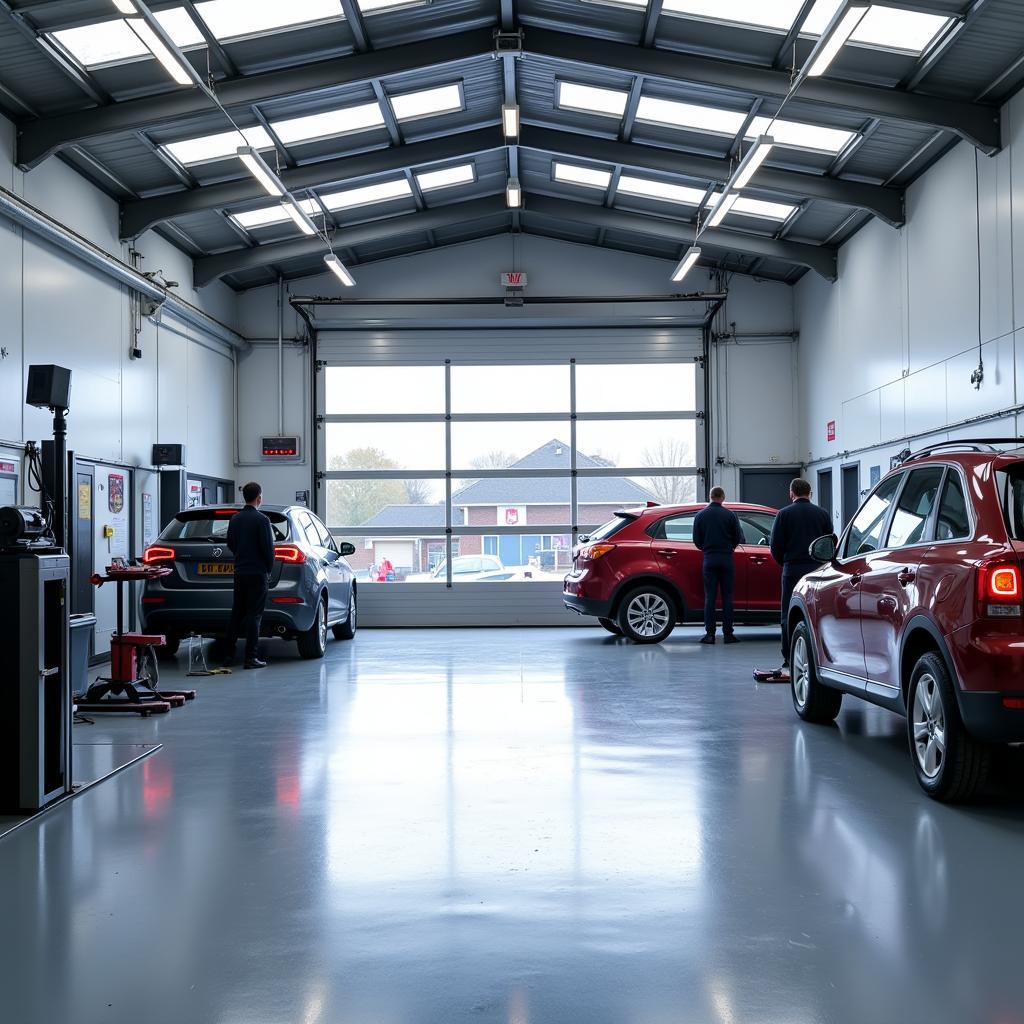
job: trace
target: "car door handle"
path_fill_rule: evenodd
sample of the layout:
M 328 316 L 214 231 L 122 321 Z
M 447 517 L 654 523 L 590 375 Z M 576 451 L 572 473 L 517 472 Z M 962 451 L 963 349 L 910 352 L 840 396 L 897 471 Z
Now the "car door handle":
M 678 553 L 674 550 L 670 549 L 657 549 L 657 554 L 670 558 L 674 557 Z
M 752 556 L 750 560 L 752 564 L 760 566 L 767 563 L 767 558 L 763 557 Z
M 916 580 L 916 573 L 909 569 L 905 569 L 897 575 L 897 580 L 901 586 L 906 587 L 908 586 Z

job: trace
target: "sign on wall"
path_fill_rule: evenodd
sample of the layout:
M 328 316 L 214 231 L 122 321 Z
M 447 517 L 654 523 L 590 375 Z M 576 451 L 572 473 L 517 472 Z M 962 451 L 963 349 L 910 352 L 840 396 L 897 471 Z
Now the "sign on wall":
M 827 424 L 826 433 L 828 442 L 834 442 L 836 439 L 836 421 L 829 421 Z
M 525 288 L 528 282 L 526 272 L 505 272 L 501 274 L 501 283 L 504 288 Z
M 186 496 L 186 508 L 192 508 L 199 507 L 202 503 L 202 485 L 200 481 L 190 479 L 187 481 Z
M 527 507 L 522 505 L 515 506 L 499 506 L 497 510 L 497 525 L 511 527 L 528 525 L 527 520 Z

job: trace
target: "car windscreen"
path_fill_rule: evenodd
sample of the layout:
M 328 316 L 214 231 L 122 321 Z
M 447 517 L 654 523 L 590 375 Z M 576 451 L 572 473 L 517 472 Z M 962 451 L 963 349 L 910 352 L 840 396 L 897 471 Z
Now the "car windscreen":
M 204 509 L 179 512 L 160 535 L 161 540 L 171 541 L 224 542 L 226 538 L 228 525 L 238 510 L 214 510 Z M 262 512 L 271 522 L 275 541 L 284 541 L 290 538 L 290 524 L 286 516 L 277 512 Z
M 629 523 L 635 521 L 635 516 L 623 513 L 617 513 L 615 517 L 587 535 L 587 542 L 595 542 L 609 539 L 625 527 Z
M 1004 470 L 997 471 L 996 480 L 1006 526 L 1009 535 L 1013 540 L 1024 541 L 1024 463 L 1017 463 Z

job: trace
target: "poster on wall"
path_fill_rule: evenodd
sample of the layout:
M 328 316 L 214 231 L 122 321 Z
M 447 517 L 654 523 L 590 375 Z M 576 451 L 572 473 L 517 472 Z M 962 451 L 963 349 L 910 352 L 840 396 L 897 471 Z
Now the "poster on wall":
M 92 515 L 92 490 L 91 483 L 84 481 L 80 481 L 78 485 L 78 519 L 87 521 L 91 519 Z
M 142 524 L 143 544 L 144 548 L 150 546 L 155 538 L 154 503 L 153 495 L 147 492 L 142 492 Z
M 497 525 L 510 527 L 527 525 L 527 510 L 526 506 L 519 505 L 517 506 L 499 506 L 497 510 Z
M 836 439 L 836 421 L 828 421 L 826 429 L 827 442 L 834 442 Z
M 112 557 L 127 559 L 129 555 L 129 540 L 128 513 L 125 495 L 125 474 L 112 472 L 107 474 L 107 501 L 113 534 L 109 541 L 109 552 Z
M 190 479 L 187 481 L 186 498 L 186 508 L 192 508 L 199 507 L 202 503 L 202 486 L 201 481 Z

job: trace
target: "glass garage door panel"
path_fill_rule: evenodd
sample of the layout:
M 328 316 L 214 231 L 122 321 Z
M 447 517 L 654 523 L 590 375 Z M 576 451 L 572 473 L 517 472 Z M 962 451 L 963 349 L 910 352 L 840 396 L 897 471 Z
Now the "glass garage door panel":
M 452 414 L 497 413 L 563 413 L 568 416 L 570 409 L 570 366 L 554 365 L 451 366 Z
M 696 408 L 696 363 L 592 364 L 581 363 L 576 366 L 577 413 L 624 412 L 689 411 Z
M 452 466 L 455 471 L 475 469 L 562 469 L 567 475 L 570 470 L 570 448 L 571 428 L 568 415 L 564 421 L 525 421 L 453 422 L 451 426 Z
M 445 466 L 445 426 L 443 422 L 394 423 L 390 422 L 358 422 L 354 423 L 327 423 L 325 430 L 327 469 L 332 470 L 430 470 L 443 471 Z
M 326 524 L 334 535 L 342 538 L 346 531 L 364 532 L 367 527 L 383 528 L 389 531 L 402 530 L 440 529 L 443 534 L 445 524 L 444 505 L 445 492 L 444 481 L 412 478 L 402 479 L 367 476 L 351 479 L 329 479 L 325 482 L 326 500 Z
M 694 420 L 580 420 L 577 425 L 577 445 L 580 452 L 611 465 L 630 467 L 642 467 L 647 466 L 660 468 L 693 467 L 697 464 L 696 424 Z
M 443 365 L 433 366 L 328 366 L 325 371 L 325 412 L 329 415 L 375 415 L 395 413 L 416 414 L 445 414 L 445 370 Z

